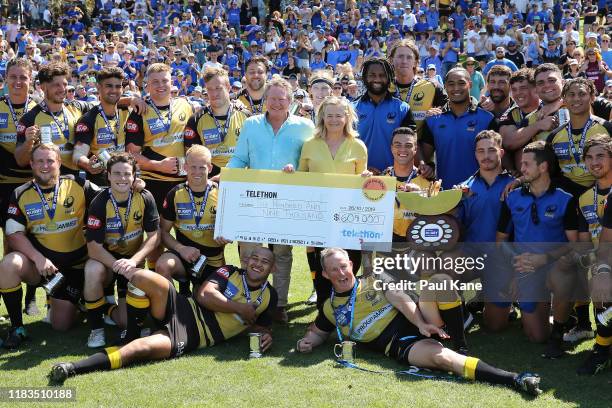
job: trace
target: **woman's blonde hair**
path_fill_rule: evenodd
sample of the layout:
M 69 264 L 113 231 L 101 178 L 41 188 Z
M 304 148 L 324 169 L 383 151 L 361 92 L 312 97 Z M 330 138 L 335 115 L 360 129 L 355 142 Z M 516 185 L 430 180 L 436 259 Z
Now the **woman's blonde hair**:
M 325 111 L 328 106 L 341 106 L 345 112 L 346 118 L 346 123 L 343 132 L 344 136 L 350 139 L 358 137 L 358 133 L 356 129 L 358 118 L 353 107 L 347 99 L 343 97 L 328 96 L 322 102 L 316 114 L 314 136 L 316 138 L 320 138 L 325 139 L 326 135 L 326 130 L 324 121 Z

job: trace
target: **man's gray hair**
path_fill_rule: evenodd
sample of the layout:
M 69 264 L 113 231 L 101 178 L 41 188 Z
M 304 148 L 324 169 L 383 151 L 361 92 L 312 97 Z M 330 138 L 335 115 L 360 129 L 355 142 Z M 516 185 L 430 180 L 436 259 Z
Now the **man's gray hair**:
M 325 259 L 336 254 L 341 254 L 346 260 L 350 259 L 347 251 L 341 248 L 336 247 L 332 247 L 330 248 L 326 248 L 322 250 L 321 255 L 321 263 L 322 269 L 325 269 Z
M 293 101 L 293 89 L 291 85 L 288 81 L 283 78 L 279 76 L 273 76 L 271 80 L 267 82 L 265 87 L 264 94 L 264 99 L 266 99 L 268 95 L 270 88 L 275 87 L 280 87 L 285 89 L 290 105 Z

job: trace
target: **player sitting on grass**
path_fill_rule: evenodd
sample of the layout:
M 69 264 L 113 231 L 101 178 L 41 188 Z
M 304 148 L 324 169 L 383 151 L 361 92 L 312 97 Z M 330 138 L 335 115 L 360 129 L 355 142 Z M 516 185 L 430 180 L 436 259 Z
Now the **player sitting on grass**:
M 201 286 L 196 299 L 186 297 L 177 293 L 173 285 L 164 277 L 151 271 L 134 268 L 122 273 L 130 281 L 129 290 L 132 295 L 141 297 L 139 301 L 132 304 L 141 306 L 139 313 L 128 313 L 128 329 L 142 319 L 148 308 L 161 329 L 150 336 L 136 339 L 121 347 L 111 347 L 80 361 L 69 363 L 57 363 L 52 367 L 50 375 L 52 382 L 61 383 L 68 377 L 99 370 L 116 369 L 138 361 L 174 358 L 201 347 L 208 347 L 235 336 L 247 330 L 262 333 L 261 344 L 262 352 L 272 345 L 272 337 L 269 328 L 272 322 L 270 312 L 276 309 L 277 299 L 276 291 L 266 282 L 274 267 L 274 255 L 269 249 L 260 247 L 253 250 L 248 260 L 246 271 L 232 266 L 221 267 Z
M 337 248 L 330 248 L 323 251 L 321 255 L 324 276 L 331 281 L 333 287 L 331 298 L 327 300 L 319 314 L 304 336 L 297 344 L 298 351 L 306 353 L 325 342 L 331 332 L 336 328 L 340 342 L 344 338 L 355 341 L 370 348 L 381 351 L 401 362 L 419 367 L 439 370 L 454 373 L 465 378 L 513 387 L 530 395 L 538 395 L 542 392 L 539 388 L 540 379 L 538 375 L 525 372 L 519 374 L 502 370 L 489 365 L 479 359 L 462 355 L 442 346 L 440 342 L 434 340 L 431 336 L 448 337 L 446 333 L 437 326 L 425 321 L 416 303 L 408 301 L 399 304 L 403 296 L 389 296 L 390 292 L 384 293 L 374 290 L 372 277 L 358 280 L 353 274 L 352 265 L 345 250 Z

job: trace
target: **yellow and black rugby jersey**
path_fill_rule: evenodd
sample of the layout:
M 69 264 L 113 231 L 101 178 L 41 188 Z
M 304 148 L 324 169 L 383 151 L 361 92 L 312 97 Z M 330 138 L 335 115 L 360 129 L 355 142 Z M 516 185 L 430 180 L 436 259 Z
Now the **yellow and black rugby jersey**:
M 161 210 L 161 215 L 165 220 L 173 222 L 177 241 L 184 245 L 195 247 L 208 258 L 208 265 L 219 267 L 225 263 L 223 249 L 214 239 L 214 232 L 217 208 L 218 189 L 216 184 L 210 184 L 203 215 L 198 225 L 196 225 L 196 216 L 200 211 L 206 192 L 193 192 L 196 210 L 193 210 L 193 206 L 186 183 L 181 183 L 168 192 Z
M 206 146 L 211 151 L 212 159 L 212 164 L 218 167 L 225 167 L 228 162 L 234 153 L 243 123 L 251 114 L 240 104 L 232 103 L 230 110 L 230 114 L 229 125 L 227 122 L 227 115 L 215 117 L 220 127 L 218 128 L 210 108 L 206 107 L 201 111 L 192 116 L 187 123 L 184 134 L 185 151 L 194 144 L 200 144 Z M 227 128 L 226 135 L 223 134 Z
M 502 126 L 507 126 L 509 125 L 514 126 L 518 129 L 528 126 L 527 114 L 523 113 L 519 106 L 514 103 L 499 117 L 498 122 L 498 128 Z
M 360 343 L 365 343 L 375 349 L 388 353 L 393 339 L 403 326 L 411 325 L 406 319 L 386 298 L 383 291 L 374 288 L 375 276 L 359 279 L 359 285 L 356 295 L 354 307 L 354 319 L 350 339 Z M 332 307 L 331 298 L 326 300 L 315 321 L 317 328 L 326 332 L 331 332 L 339 328 L 344 339 L 349 339 L 349 331 L 351 316 L 351 311 L 348 306 L 352 290 L 344 293 L 337 293 L 334 298 Z
M 592 186 L 595 180 L 594 176 L 590 174 L 582 158 L 582 152 L 580 149 L 580 142 L 582 135 L 584 129 L 572 129 L 572 136 L 576 152 L 579 156 L 578 164 L 572 153 L 568 137 L 568 123 L 560 126 L 549 134 L 546 143 L 550 143 L 558 159 L 561 170 L 564 176 L 565 176 L 574 182 L 586 187 Z M 612 123 L 591 115 L 592 121 L 586 132 L 586 141 L 595 135 L 601 133 L 610 135 L 612 130 Z
M 84 230 L 86 211 L 89 204 L 100 191 L 96 185 L 72 176 L 60 176 L 55 214 L 51 220 L 32 181 L 26 183 L 15 190 L 12 194 L 7 212 L 7 222 L 15 221 L 23 226 L 26 234 L 33 246 L 57 266 L 77 266 L 85 260 L 87 254 Z M 54 188 L 41 189 L 49 208 L 53 209 Z
M 63 106 L 62 111 L 50 113 L 39 104 L 25 114 L 21 119 L 17 127 L 17 144 L 21 144 L 25 142 L 25 130 L 29 127 L 35 125 L 40 126 L 50 126 L 51 128 L 53 143 L 59 146 L 62 159 L 62 166 L 61 171 L 63 175 L 65 173 L 74 174 L 79 170 L 72 160 L 75 130 L 76 124 L 80 117 L 95 106 L 90 103 L 79 101 L 71 101 Z
M 608 204 L 608 196 L 610 192 L 610 188 L 604 189 L 599 189 L 595 186 L 588 190 L 581 195 L 578 200 L 579 212 L 579 232 L 590 232 L 591 240 L 595 247 L 597 248 L 602 230 L 602 225 L 601 221 L 603 218 L 605 209 Z
M 419 136 L 425 120 L 427 111 L 432 108 L 436 107 L 441 108 L 448 102 L 448 98 L 443 88 L 438 85 L 426 80 L 421 79 L 419 80 L 413 80 L 412 84 L 404 85 L 396 83 L 394 89 L 392 89 L 396 96 L 408 104 L 412 113 L 416 126 L 417 132 Z
M 200 347 L 211 346 L 235 336 L 243 332 L 248 328 L 238 314 L 211 311 L 198 305 L 194 298 L 188 298 L 195 314 L 200 340 Z M 247 298 L 243 284 L 242 275 L 245 271 L 233 266 L 222 266 L 207 280 L 218 284 L 219 289 L 227 299 L 240 303 L 247 303 Z M 278 297 L 275 289 L 268 284 L 264 287 L 249 287 L 251 303 L 257 304 L 255 312 L 258 317 L 255 324 L 266 327 L 272 326 L 272 311 L 276 309 Z
M 250 97 L 246 88 L 244 88 L 239 94 L 237 100 L 242 103 L 248 112 L 252 115 L 261 114 L 266 112 L 266 108 L 263 99 L 255 100 Z
M 407 208 L 396 199 L 394 209 L 394 215 L 393 234 L 405 238 L 409 227 L 416 217 L 417 214 Z M 430 181 L 419 175 L 409 180 L 407 179 L 410 177 L 397 177 L 393 171 L 393 167 L 389 167 L 383 171 L 383 176 L 392 176 L 396 178 L 396 191 L 403 191 L 399 188 L 407 183 L 413 183 L 415 184 L 424 190 L 428 188 L 430 184 Z
M 14 154 L 17 141 L 17 128 L 18 122 L 25 112 L 29 111 L 36 106 L 36 102 L 28 98 L 27 107 L 23 104 L 9 104 L 8 96 L 6 95 L 0 98 L 0 163 L 3 163 L 0 167 L 0 184 L 22 184 L 28 181 L 32 178 L 32 173 L 30 167 L 24 168 L 20 167 L 17 163 Z
M 148 190 L 133 193 L 127 225 L 125 219 L 128 201 L 117 202 L 117 207 L 120 213 L 118 217 L 110 197 L 111 189 L 105 189 L 95 198 L 89 207 L 86 234 L 87 241 L 94 241 L 102 245 L 110 252 L 124 256 L 132 256 L 139 250 L 144 240 L 144 231 L 149 232 L 156 231 L 159 227 L 159 216 L 154 198 Z M 123 237 L 127 246 L 123 247 L 117 243 Z
M 126 138 L 126 146 L 131 143 L 142 148 L 142 155 L 151 160 L 162 160 L 168 157 L 184 158 L 184 131 L 188 120 L 193 114 L 193 109 L 190 103 L 181 97 L 172 100 L 170 106 L 154 107 L 151 101 L 145 115 L 140 115 L 135 112 L 131 113 L 127 121 L 125 130 Z M 156 171 L 146 171 L 142 170 L 142 178 L 166 181 L 181 181 L 186 179 L 182 176 L 167 174 Z
M 96 155 L 103 149 L 111 153 L 116 151 L 125 152 L 125 127 L 130 111 L 125 108 L 118 108 L 118 118 L 114 115 L 110 117 L 107 116 L 108 126 L 101 113 L 102 107 L 98 105 L 81 117 L 78 122 L 75 131 L 75 143 L 80 142 L 90 146 L 90 155 Z
M 543 106 L 544 105 L 540 105 L 536 110 L 528 114 L 526 118 L 527 122 L 525 126 L 532 125 L 538 121 L 538 115 Z M 559 119 L 559 123 L 565 123 L 569 118 L 569 113 L 567 109 L 563 106 L 553 114 Z M 548 137 L 552 131 L 545 131 L 537 134 L 533 137 L 532 141 L 546 141 Z

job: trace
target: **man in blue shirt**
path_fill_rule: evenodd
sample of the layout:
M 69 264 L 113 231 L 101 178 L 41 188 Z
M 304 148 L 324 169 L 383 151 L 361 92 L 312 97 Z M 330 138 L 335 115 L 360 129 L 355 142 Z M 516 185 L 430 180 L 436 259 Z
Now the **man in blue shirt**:
M 264 95 L 266 113 L 248 118 L 244 124 L 233 156 L 228 163 L 227 168 L 241 168 L 292 171 L 298 168 L 303 142 L 312 136 L 314 128 L 311 120 L 289 114 L 289 108 L 292 102 L 293 91 L 290 84 L 282 78 L 274 78 L 266 84 Z M 286 311 L 292 263 L 292 246 L 274 244 L 273 249 L 276 259 L 277 270 L 274 275 L 273 284 L 278 293 L 278 308 L 274 316 L 275 320 L 286 323 L 288 319 Z M 259 244 L 251 243 L 240 243 L 240 250 L 248 254 Z
M 428 117 L 423 128 L 421 144 L 422 153 L 426 162 L 431 162 L 434 151 L 436 152 L 437 166 L 437 177 L 442 180 L 442 188 L 447 189 L 464 181 L 478 170 L 478 164 L 474 156 L 476 135 L 483 130 L 487 130 L 493 125 L 494 117 L 490 112 L 478 107 L 470 97 L 471 79 L 467 70 L 458 67 L 450 70 L 445 79 L 445 89 L 449 99 L 448 104 L 442 108 L 442 113 Z
M 503 273 L 508 270 L 507 279 L 494 294 L 492 308 L 497 310 L 490 315 L 506 321 L 510 306 L 510 301 L 517 300 L 521 309 L 523 330 L 531 342 L 543 342 L 549 339 L 550 327 L 549 319 L 550 311 L 550 295 L 547 288 L 547 279 L 554 275 L 559 268 L 553 262 L 558 259 L 563 260 L 563 256 L 571 249 L 563 243 L 576 242 L 578 234 L 577 204 L 572 195 L 552 185 L 550 171 L 557 166 L 555 154 L 551 147 L 541 140 L 528 144 L 523 150 L 521 165 L 522 177 L 529 185 L 510 192 L 501 209 L 497 237 L 498 242 L 507 241 L 513 233 L 511 266 L 505 269 L 501 264 L 496 273 L 495 283 L 500 283 L 504 278 Z M 556 318 L 554 326 L 562 337 L 564 327 L 557 327 Z M 508 293 L 510 297 L 507 303 L 499 293 Z
M 497 228 L 502 202 L 500 198 L 505 188 L 514 178 L 502 169 L 502 159 L 504 152 L 502 145 L 502 137 L 497 132 L 490 130 L 484 130 L 477 135 L 475 141 L 475 156 L 479 167 L 476 173 L 460 185 L 468 191 L 457 208 L 457 217 L 461 222 L 464 228 L 464 242 L 495 242 Z
M 416 126 L 409 108 L 408 104 L 393 96 L 389 91 L 389 85 L 395 81 L 392 68 L 389 62 L 383 58 L 371 58 L 364 63 L 362 70 L 362 78 L 367 91 L 353 103 L 359 119 L 358 126 L 359 136 L 368 147 L 368 167 L 379 173 L 388 167 L 393 165 L 393 156 L 390 148 L 393 130 L 401 126 L 406 126 L 416 130 Z
M 498 65 L 504 65 L 510 68 L 512 72 L 519 71 L 515 63 L 509 59 L 505 58 L 505 51 L 504 47 L 500 46 L 496 48 L 496 58 L 488 62 L 483 69 L 482 73 L 486 77 L 489 71 L 493 66 Z

